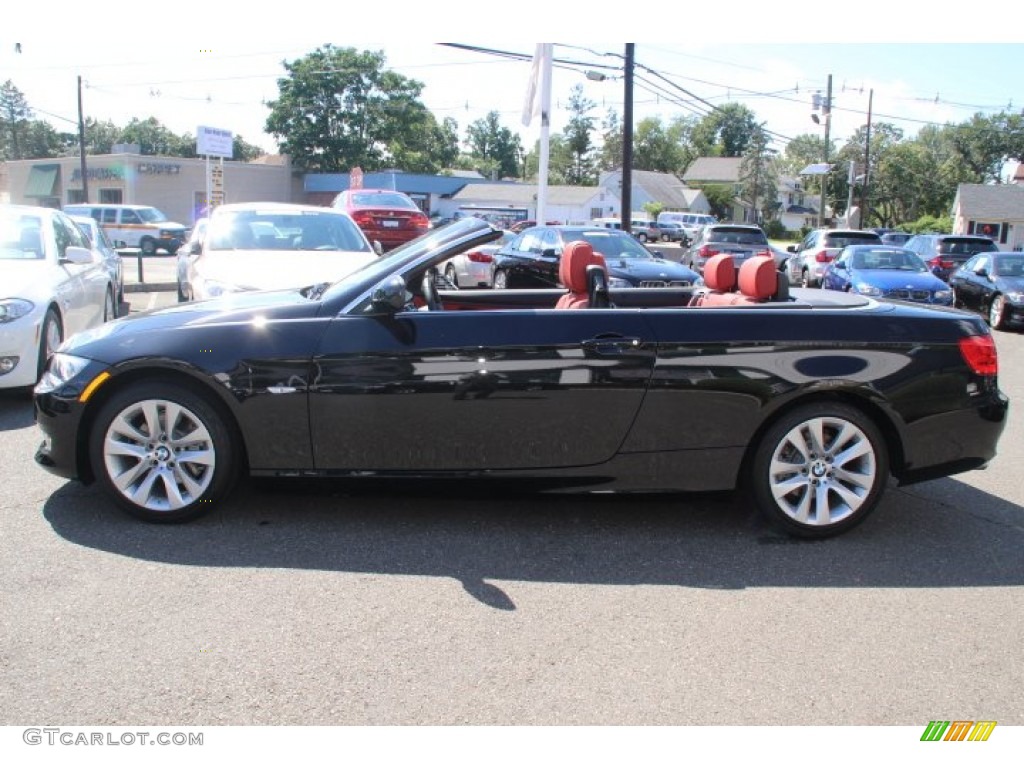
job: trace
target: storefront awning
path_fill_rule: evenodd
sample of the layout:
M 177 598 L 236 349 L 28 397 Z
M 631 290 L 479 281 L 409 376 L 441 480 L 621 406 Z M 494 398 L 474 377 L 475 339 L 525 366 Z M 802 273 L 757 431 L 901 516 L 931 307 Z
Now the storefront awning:
M 24 195 L 28 197 L 53 197 L 56 183 L 60 169 L 58 165 L 43 165 L 31 167 Z

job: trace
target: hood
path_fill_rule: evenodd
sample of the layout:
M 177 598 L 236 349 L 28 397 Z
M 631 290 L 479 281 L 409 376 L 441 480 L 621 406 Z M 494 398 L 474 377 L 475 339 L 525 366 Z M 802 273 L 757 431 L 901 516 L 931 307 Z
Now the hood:
M 639 279 L 695 280 L 698 276 L 695 272 L 677 262 L 661 259 L 626 258 L 628 259 L 612 258 L 606 260 L 606 265 L 611 276 L 628 277 Z
M 208 252 L 196 259 L 194 267 L 197 277 L 235 285 L 245 290 L 274 290 L 298 287 L 324 282 L 334 282 L 379 258 L 374 252 L 358 251 L 216 251 Z
M 884 290 L 897 289 L 924 290 L 948 290 L 948 285 L 943 281 L 930 272 L 909 272 L 891 269 L 861 269 L 852 271 L 853 281 L 862 281 Z
M 21 298 L 29 300 L 48 300 L 52 293 L 54 282 L 67 278 L 68 274 L 64 267 L 59 267 L 44 259 L 2 259 L 0 263 L 0 290 L 3 294 L 0 298 Z
M 264 325 L 267 321 L 303 319 L 316 316 L 321 306 L 321 302 L 308 300 L 295 289 L 279 291 L 231 293 L 216 299 L 174 305 L 110 321 L 98 327 L 75 334 L 62 344 L 62 351 L 101 361 L 112 362 L 125 356 L 125 351 L 169 343 L 168 333 L 208 340 L 212 337 L 211 330 L 220 326 L 246 324 Z

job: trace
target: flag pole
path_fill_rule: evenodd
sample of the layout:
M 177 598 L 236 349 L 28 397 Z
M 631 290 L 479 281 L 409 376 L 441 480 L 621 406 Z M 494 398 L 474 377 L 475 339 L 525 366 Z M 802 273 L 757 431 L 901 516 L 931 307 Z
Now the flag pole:
M 551 91 L 553 44 L 546 43 L 541 45 L 543 49 L 542 58 L 540 90 L 541 104 L 541 127 L 536 220 L 538 225 L 544 225 L 547 221 L 546 209 L 549 166 Z

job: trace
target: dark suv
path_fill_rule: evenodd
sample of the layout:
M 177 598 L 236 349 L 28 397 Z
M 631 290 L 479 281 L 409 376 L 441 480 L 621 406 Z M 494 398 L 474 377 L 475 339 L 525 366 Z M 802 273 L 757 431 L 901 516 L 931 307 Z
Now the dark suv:
M 933 274 L 948 282 L 950 275 L 976 253 L 998 251 L 998 247 L 994 241 L 987 237 L 976 235 L 931 234 L 915 235 L 902 246 L 921 257 Z

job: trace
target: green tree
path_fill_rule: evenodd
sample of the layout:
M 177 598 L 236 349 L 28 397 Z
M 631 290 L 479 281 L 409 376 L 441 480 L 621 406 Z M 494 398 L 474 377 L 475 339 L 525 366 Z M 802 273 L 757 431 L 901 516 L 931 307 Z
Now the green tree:
M 85 135 L 86 153 L 91 154 L 110 154 L 114 144 L 120 143 L 122 129 L 111 121 L 107 120 L 101 122 L 91 118 L 85 118 Z
M 523 149 L 519 135 L 514 134 L 507 128 L 500 125 L 499 115 L 498 111 L 491 111 L 486 116 L 471 123 L 467 129 L 466 142 L 469 146 L 473 156 L 481 159 L 495 161 L 497 168 L 498 178 L 514 178 L 519 176 Z
M 741 157 L 746 151 L 759 125 L 754 113 L 747 106 L 737 103 L 729 103 L 723 105 L 699 120 L 692 130 L 692 137 L 694 146 L 700 156 Z
M 740 177 L 743 199 L 750 203 L 754 224 L 770 219 L 777 207 L 778 175 L 774 159 L 775 151 L 768 147 L 769 139 L 762 127 L 754 133 L 740 165 Z
M 8 159 L 15 160 L 27 157 L 24 146 L 25 136 L 33 114 L 23 93 L 15 86 L 11 80 L 7 80 L 0 88 L 0 159 Z
M 813 134 L 802 134 L 795 137 L 788 142 L 780 160 L 780 171 L 792 176 L 798 176 L 803 169 L 812 164 L 823 162 L 824 156 L 824 136 Z M 835 157 L 834 141 L 830 141 L 830 150 L 828 154 L 830 158 Z
M 574 169 L 574 156 L 568 143 L 562 135 L 557 133 L 549 135 L 549 150 L 548 183 L 552 185 L 567 185 L 577 183 L 571 180 Z M 524 177 L 528 179 L 538 179 L 539 173 L 540 141 L 536 141 L 533 149 L 526 155 L 524 162 Z
M 728 220 L 732 218 L 735 199 L 731 185 L 717 184 L 709 184 L 701 186 L 701 188 L 710 205 L 712 213 L 721 220 Z
M 681 148 L 658 117 L 643 118 L 637 125 L 634 134 L 633 165 L 635 169 L 666 173 L 676 173 L 682 162 Z
M 602 146 L 598 154 L 598 170 L 603 171 L 609 171 L 621 167 L 623 162 L 623 129 L 617 112 L 613 109 L 609 109 L 601 123 L 602 135 Z
M 584 97 L 582 85 L 577 84 L 571 91 L 568 105 L 571 116 L 564 132 L 565 141 L 571 163 L 564 173 L 567 184 L 582 186 L 591 186 L 597 184 L 598 178 L 594 148 L 591 137 L 595 127 L 593 118 L 588 115 L 596 106 L 595 102 Z
M 974 115 L 969 121 L 958 126 L 951 134 L 952 145 L 963 165 L 972 178 L 963 178 L 963 182 L 998 183 L 1002 181 L 1002 168 L 1006 161 L 1024 159 L 1024 117 L 1018 114 L 1009 114 L 1004 112 L 992 116 Z
M 140 145 L 140 154 L 149 155 L 160 155 L 182 157 L 195 157 L 195 150 L 194 139 L 176 134 L 168 129 L 153 116 L 143 120 L 134 117 L 120 133 L 120 142 Z
M 288 75 L 278 80 L 279 98 L 268 103 L 270 111 L 265 130 L 276 138 L 282 152 L 288 153 L 298 167 L 315 172 L 340 172 L 358 166 L 367 171 L 380 170 L 412 156 L 422 161 L 422 153 L 428 153 L 436 124 L 419 99 L 423 85 L 385 68 L 384 52 L 358 51 L 353 48 L 337 48 L 328 44 L 303 57 L 283 64 Z

